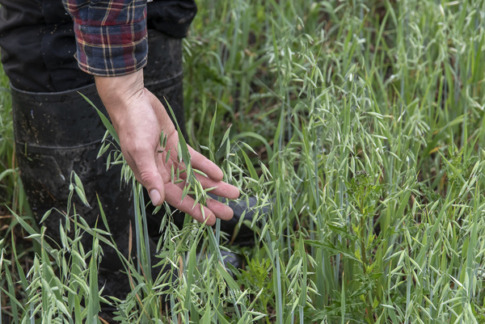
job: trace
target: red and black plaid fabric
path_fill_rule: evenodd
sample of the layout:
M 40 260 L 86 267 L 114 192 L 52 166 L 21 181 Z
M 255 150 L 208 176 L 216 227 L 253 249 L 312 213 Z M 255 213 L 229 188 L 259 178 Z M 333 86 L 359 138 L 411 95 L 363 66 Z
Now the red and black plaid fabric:
M 92 75 L 105 76 L 118 76 L 134 72 L 144 67 L 146 63 L 148 49 L 147 40 L 147 0 L 99 0 L 95 1 L 85 0 L 63 0 L 64 6 L 73 18 L 77 45 L 76 56 L 80 69 Z

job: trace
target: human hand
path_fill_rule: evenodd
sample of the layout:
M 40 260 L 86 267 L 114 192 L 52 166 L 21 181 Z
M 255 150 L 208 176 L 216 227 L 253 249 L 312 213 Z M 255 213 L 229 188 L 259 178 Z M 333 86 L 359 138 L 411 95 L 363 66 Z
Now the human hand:
M 165 199 L 173 207 L 189 214 L 199 222 L 207 221 L 207 225 L 214 225 L 216 217 L 225 220 L 232 219 L 233 213 L 231 208 L 213 199 L 206 199 L 206 206 L 201 207 L 199 203 L 195 204 L 194 199 L 188 195 L 182 199 L 187 177 L 184 164 L 178 156 L 178 133 L 161 102 L 144 87 L 142 70 L 131 74 L 115 77 L 95 77 L 98 92 L 110 116 L 111 120 L 119 138 L 122 152 L 127 162 L 133 171 L 136 178 L 147 190 L 154 205 L 161 205 Z M 194 174 L 204 189 L 214 188 L 211 193 L 225 198 L 236 199 L 239 195 L 239 190 L 235 187 L 222 181 L 223 174 L 220 168 L 204 156 L 188 146 L 192 168 L 200 171 L 206 175 Z M 165 147 L 160 147 L 160 135 L 166 136 Z

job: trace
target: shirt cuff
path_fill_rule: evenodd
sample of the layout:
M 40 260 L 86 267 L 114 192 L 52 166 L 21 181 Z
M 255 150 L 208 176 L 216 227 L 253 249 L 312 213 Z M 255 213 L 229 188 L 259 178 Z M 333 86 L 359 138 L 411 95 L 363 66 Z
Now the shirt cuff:
M 140 18 L 125 24 L 120 24 L 98 25 L 87 24 L 74 20 L 74 24 L 77 46 L 76 58 L 80 69 L 87 73 L 98 76 L 119 76 L 129 74 L 137 71 L 141 69 L 146 65 L 148 49 L 146 18 L 146 8 Z

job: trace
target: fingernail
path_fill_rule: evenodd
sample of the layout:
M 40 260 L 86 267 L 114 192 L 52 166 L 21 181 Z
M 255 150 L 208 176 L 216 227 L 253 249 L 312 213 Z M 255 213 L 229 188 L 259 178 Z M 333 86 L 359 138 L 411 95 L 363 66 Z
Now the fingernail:
M 153 205 L 157 205 L 161 199 L 160 194 L 157 190 L 154 189 L 149 192 L 149 195 Z

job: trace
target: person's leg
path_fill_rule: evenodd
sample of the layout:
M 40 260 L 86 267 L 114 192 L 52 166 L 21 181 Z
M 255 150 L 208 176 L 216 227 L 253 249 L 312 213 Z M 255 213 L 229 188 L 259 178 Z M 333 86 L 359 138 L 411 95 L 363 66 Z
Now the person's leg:
M 89 206 L 84 206 L 75 194 L 73 200 L 77 214 L 81 215 L 91 227 L 102 227 L 97 199 L 98 193 L 107 217 L 110 229 L 119 249 L 127 256 L 129 226 L 133 219 L 132 189 L 120 182 L 120 167 L 113 167 L 106 172 L 106 156 L 97 159 L 105 129 L 97 113 L 79 93 L 86 95 L 99 109 L 104 110 L 91 76 L 80 71 L 74 58 L 75 46 L 72 22 L 59 1 L 22 0 L 2 1 L 0 11 L 0 43 L 3 67 L 11 82 L 12 103 L 17 159 L 23 185 L 34 217 L 39 221 L 48 210 L 55 209 L 42 225 L 47 226 L 46 234 L 60 245 L 59 224 L 64 222 L 65 213 L 69 197 L 69 187 L 74 171 L 83 182 Z M 103 246 L 104 256 L 100 271 L 100 284 L 105 286 L 105 293 L 123 298 L 130 289 L 124 275 L 119 272 L 123 267 L 117 253 L 107 246 Z M 84 234 L 83 243 L 86 248 L 93 239 Z
M 62 92 L 38 93 L 24 91 L 11 87 L 17 160 L 23 185 L 34 217 L 39 221 L 47 211 L 55 208 L 42 224 L 47 228 L 46 235 L 53 239 L 56 243 L 60 245 L 59 225 L 65 223 L 65 214 L 69 196 L 69 188 L 74 171 L 81 179 L 89 206 L 85 206 L 75 193 L 72 200 L 76 214 L 81 215 L 91 227 L 104 228 L 100 215 L 97 199 L 98 194 L 106 215 L 112 236 L 117 243 L 118 249 L 128 256 L 128 241 L 130 222 L 133 222 L 133 201 L 130 187 L 120 182 L 120 167 L 112 167 L 106 172 L 106 156 L 97 157 L 105 131 L 98 115 L 78 93 L 82 93 L 92 100 L 98 107 L 103 108 L 93 85 Z M 124 268 L 116 252 L 107 246 L 102 244 L 104 253 L 100 272 L 113 273 Z M 113 285 L 108 283 L 106 293 L 121 297 L 130 291 L 127 282 L 121 286 L 116 285 L 116 281 L 112 281 Z M 84 234 L 82 242 L 86 248 L 91 246 L 92 238 Z M 99 276 L 103 285 L 109 276 Z M 68 216 L 74 215 L 72 207 Z

